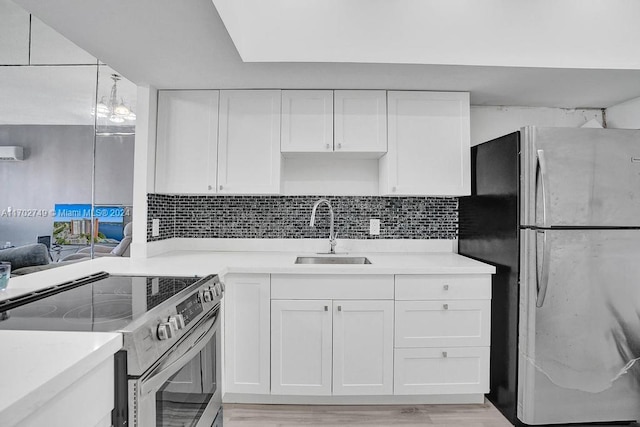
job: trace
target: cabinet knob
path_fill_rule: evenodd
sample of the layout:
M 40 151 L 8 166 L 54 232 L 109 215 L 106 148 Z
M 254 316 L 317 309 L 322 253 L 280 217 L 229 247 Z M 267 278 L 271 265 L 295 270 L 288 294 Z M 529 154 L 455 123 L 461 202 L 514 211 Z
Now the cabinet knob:
M 443 286 L 443 290 L 445 291 L 448 291 L 449 290 L 449 286 L 450 285 L 446 284 Z
M 443 308 L 444 310 L 448 310 L 449 308 L 448 304 L 443 304 Z
M 326 149 L 329 150 L 330 148 L 330 144 L 327 143 L 326 145 Z
M 208 190 L 212 190 L 213 187 L 210 185 L 208 185 Z
M 223 185 L 219 185 L 219 189 L 222 190 L 223 190 Z
M 342 144 L 340 143 L 338 143 L 337 146 L 338 149 L 341 149 L 342 148 Z
M 445 358 L 449 357 L 448 356 L 448 353 L 445 351 L 442 352 L 442 357 Z
M 342 307 L 339 305 L 337 308 L 337 309 L 340 313 L 342 311 Z
M 324 307 L 324 311 L 328 311 L 328 306 L 325 305 Z

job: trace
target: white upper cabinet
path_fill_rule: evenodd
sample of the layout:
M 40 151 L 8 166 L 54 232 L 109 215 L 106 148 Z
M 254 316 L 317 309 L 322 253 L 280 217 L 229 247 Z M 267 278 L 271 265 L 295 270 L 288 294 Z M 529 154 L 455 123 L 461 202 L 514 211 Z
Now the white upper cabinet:
M 363 152 L 384 154 L 387 150 L 387 105 L 386 90 L 335 90 L 334 95 L 334 120 L 335 132 L 334 143 L 335 151 L 342 152 Z
M 281 148 L 283 153 L 313 153 L 334 152 L 375 154 L 377 158 L 387 151 L 386 90 L 284 90 L 282 94 L 282 141 Z
M 280 194 L 281 157 L 280 144 L 281 90 L 221 90 L 220 95 L 220 110 L 219 115 L 220 123 L 218 147 L 218 192 L 238 194 Z
M 178 91 L 159 91 L 156 160 L 156 193 L 204 194 L 216 192 L 218 112 L 219 92 L 214 90 L 182 90 Z
M 333 91 L 329 90 L 282 90 L 282 132 L 281 149 L 282 153 L 293 152 L 333 152 Z
M 453 196 L 470 194 L 470 141 L 469 94 L 464 92 L 437 92 L 389 91 L 388 96 L 388 153 L 380 160 L 380 194 L 385 195 L 438 195 Z
M 25 65 L 29 63 L 29 23 L 30 17 L 29 13 L 9 0 L 0 0 L 0 65 Z

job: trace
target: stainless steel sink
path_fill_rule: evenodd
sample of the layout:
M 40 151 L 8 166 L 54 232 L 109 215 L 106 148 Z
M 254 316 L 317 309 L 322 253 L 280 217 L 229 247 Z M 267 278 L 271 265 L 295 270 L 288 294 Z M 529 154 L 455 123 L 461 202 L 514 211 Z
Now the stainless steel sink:
M 295 264 L 358 264 L 362 265 L 367 264 L 371 264 L 370 260 L 365 257 L 334 256 L 303 256 L 296 258 Z

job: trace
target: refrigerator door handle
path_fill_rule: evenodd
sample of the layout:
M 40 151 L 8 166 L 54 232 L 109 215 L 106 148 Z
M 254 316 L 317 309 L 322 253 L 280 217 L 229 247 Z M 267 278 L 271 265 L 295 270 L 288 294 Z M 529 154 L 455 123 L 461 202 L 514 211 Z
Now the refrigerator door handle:
M 543 306 L 547 291 L 549 276 L 550 247 L 547 242 L 547 234 L 545 230 L 536 230 L 536 247 L 537 245 L 537 234 L 539 233 L 543 234 L 542 247 L 542 259 L 540 271 L 540 278 L 538 278 L 537 262 L 536 265 L 536 274 L 537 288 L 536 307 L 540 308 Z M 536 252 L 537 254 L 537 247 Z
M 542 195 L 542 226 L 547 228 L 547 210 L 549 202 L 547 196 L 547 192 L 545 186 L 545 178 L 547 174 L 546 162 L 544 152 L 544 150 L 538 149 L 537 152 L 537 166 L 540 172 L 540 179 Z M 537 179 L 536 181 L 536 185 L 534 198 L 537 194 Z

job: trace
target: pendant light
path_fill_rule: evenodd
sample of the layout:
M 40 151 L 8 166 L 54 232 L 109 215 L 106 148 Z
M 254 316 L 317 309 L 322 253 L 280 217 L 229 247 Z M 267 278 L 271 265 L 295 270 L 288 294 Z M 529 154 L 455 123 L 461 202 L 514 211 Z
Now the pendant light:
M 104 95 L 101 99 L 96 108 L 97 117 L 102 118 L 108 118 L 110 122 L 117 124 L 123 123 L 126 121 L 132 122 L 136 120 L 136 116 L 134 112 L 125 105 L 123 98 L 118 99 L 117 86 L 117 82 L 121 80 L 121 76 L 117 74 L 112 74 L 111 77 L 113 84 L 108 101 L 105 101 Z

